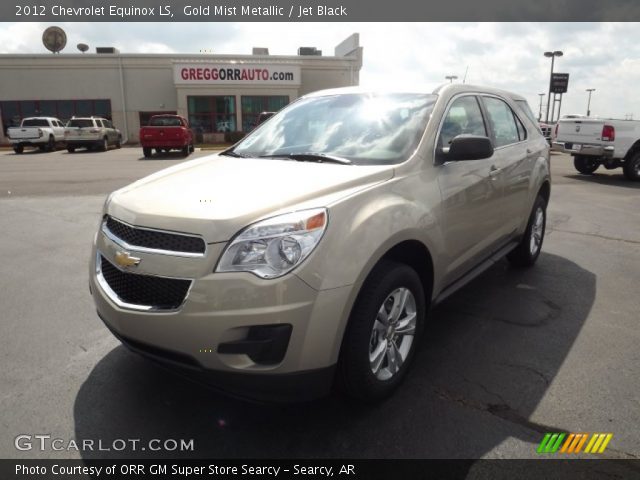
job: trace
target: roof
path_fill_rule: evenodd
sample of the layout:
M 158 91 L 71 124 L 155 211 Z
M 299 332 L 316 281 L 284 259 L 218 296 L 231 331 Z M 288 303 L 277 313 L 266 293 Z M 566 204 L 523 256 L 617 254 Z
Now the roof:
M 386 93 L 405 93 L 424 94 L 441 95 L 446 92 L 452 95 L 459 93 L 487 93 L 505 96 L 514 100 L 527 100 L 522 96 L 515 93 L 491 87 L 463 84 L 451 84 L 447 83 L 439 86 L 432 91 L 425 89 L 408 89 L 386 88 L 374 88 L 358 86 L 354 87 L 346 87 L 316 91 L 305 95 L 305 98 L 344 94 L 363 94 Z

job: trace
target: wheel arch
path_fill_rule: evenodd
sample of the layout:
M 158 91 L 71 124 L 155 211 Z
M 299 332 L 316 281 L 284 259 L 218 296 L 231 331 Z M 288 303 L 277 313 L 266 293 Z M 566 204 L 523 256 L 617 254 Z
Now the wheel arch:
M 623 158 L 624 161 L 630 160 L 632 158 L 639 153 L 640 153 L 640 140 L 637 140 L 629 149 Z
M 354 286 L 355 293 L 347 309 L 346 321 L 344 322 L 342 330 L 339 336 L 337 358 L 339 358 L 343 348 L 344 342 L 349 325 L 352 313 L 357 304 L 367 280 L 376 267 L 381 263 L 385 261 L 392 261 L 404 264 L 414 269 L 420 278 L 423 288 L 425 302 L 426 312 L 428 312 L 431 302 L 433 294 L 434 276 L 434 267 L 432 254 L 429 249 L 422 241 L 413 238 L 399 241 L 380 253 L 377 257 L 361 274 L 358 280 Z

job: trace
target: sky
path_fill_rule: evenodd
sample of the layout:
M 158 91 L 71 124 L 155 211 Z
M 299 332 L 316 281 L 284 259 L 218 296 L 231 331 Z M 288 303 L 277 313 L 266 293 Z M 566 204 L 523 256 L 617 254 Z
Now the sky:
M 77 53 L 76 44 L 87 43 L 93 52 L 97 46 L 115 46 L 123 53 L 199 53 L 202 49 L 218 54 L 250 54 L 253 47 L 268 47 L 271 54 L 294 55 L 300 45 L 320 47 L 324 55 L 333 55 L 334 47 L 352 33 L 358 32 L 364 51 L 363 66 L 360 73 L 360 85 L 370 87 L 395 85 L 400 88 L 432 89 L 444 82 L 447 75 L 456 75 L 461 83 L 466 71 L 466 83 L 503 88 L 525 96 L 535 114 L 539 113 L 540 93 L 547 92 L 551 62 L 542 53 L 549 50 L 562 50 L 565 54 L 555 61 L 555 72 L 570 73 L 569 89 L 562 102 L 562 114 L 585 114 L 587 107 L 587 88 L 595 88 L 591 102 L 591 116 L 622 118 L 631 115 L 640 120 L 640 25 L 635 23 L 59 23 L 68 36 L 67 48 L 61 53 Z M 41 41 L 42 33 L 49 23 L 0 23 L 0 53 L 48 53 Z

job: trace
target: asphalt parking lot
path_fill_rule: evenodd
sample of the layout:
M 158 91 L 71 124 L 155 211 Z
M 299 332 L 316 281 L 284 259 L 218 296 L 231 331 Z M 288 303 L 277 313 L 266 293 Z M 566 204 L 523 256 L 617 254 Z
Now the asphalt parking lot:
M 513 270 L 503 261 L 433 311 L 414 368 L 398 394 L 381 405 L 364 408 L 335 396 L 309 404 L 289 406 L 253 405 L 226 398 L 131 354 L 113 338 L 96 315 L 87 285 L 89 251 L 103 201 L 110 191 L 162 168 L 184 161 L 177 153 L 145 161 L 139 148 L 125 148 L 104 153 L 0 153 L 0 376 L 0 458 L 141 458 L 159 456 L 210 458 L 532 458 L 545 432 L 613 432 L 605 457 L 624 459 L 640 457 L 640 328 L 640 184 L 624 180 L 621 170 L 599 171 L 591 177 L 577 175 L 567 155 L 552 155 L 553 181 L 547 235 L 538 264 L 528 271 Z M 108 451 L 17 451 L 13 441 L 18 434 L 44 434 L 63 439 L 93 439 L 109 446 L 114 439 L 195 439 L 194 452 Z M 196 152 L 190 159 L 212 153 Z

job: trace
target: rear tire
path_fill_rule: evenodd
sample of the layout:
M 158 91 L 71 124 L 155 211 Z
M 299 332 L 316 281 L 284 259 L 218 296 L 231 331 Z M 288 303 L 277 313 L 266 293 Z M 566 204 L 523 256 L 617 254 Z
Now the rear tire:
M 623 171 L 626 178 L 633 181 L 640 181 L 640 153 L 637 153 L 631 158 L 625 161 L 623 165 Z
M 106 137 L 104 137 L 100 146 L 100 150 L 103 151 L 107 151 L 109 147 L 108 138 Z
M 24 150 L 24 146 L 22 145 L 15 145 L 13 148 L 14 152 L 17 154 L 22 154 Z
M 143 147 L 143 154 L 145 158 L 150 158 L 152 155 L 152 149 L 148 147 Z
M 508 254 L 507 258 L 513 266 L 520 267 L 529 267 L 534 265 L 540 253 L 544 237 L 546 226 L 546 201 L 542 196 L 538 195 L 534 204 L 527 226 L 525 233 L 517 247 Z
M 185 145 L 181 150 L 182 154 L 183 157 L 187 157 L 190 153 L 190 147 L 189 145 Z
M 402 381 L 413 359 L 422 330 L 426 309 L 423 286 L 417 272 L 407 265 L 383 259 L 372 271 L 363 286 L 350 316 L 349 323 L 343 340 L 338 368 L 338 380 L 342 389 L 348 396 L 369 403 L 379 401 L 391 395 Z
M 73 146 L 67 146 L 67 149 L 68 153 L 74 153 L 75 151 L 75 147 Z
M 579 173 L 587 175 L 593 174 L 598 168 L 600 166 L 600 162 L 596 159 L 592 157 L 588 156 L 581 155 L 579 156 L 574 156 L 574 166 Z
M 49 136 L 49 140 L 48 141 L 46 150 L 50 152 L 56 151 L 55 150 L 56 144 L 55 140 L 53 136 Z

